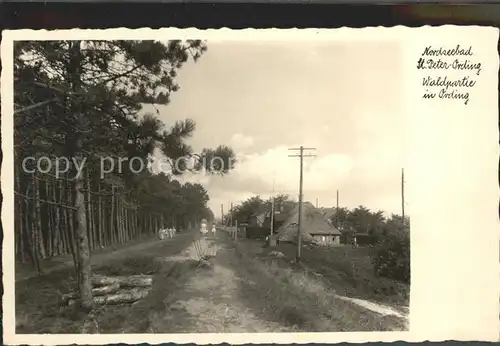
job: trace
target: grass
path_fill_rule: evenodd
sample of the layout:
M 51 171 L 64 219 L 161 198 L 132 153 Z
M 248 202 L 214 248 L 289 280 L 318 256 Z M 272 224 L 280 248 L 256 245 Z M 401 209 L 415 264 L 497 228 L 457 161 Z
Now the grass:
M 21 334 L 38 333 L 115 333 L 130 332 L 134 333 L 148 332 L 149 324 L 149 315 L 167 307 L 162 302 L 170 294 L 180 287 L 183 281 L 196 267 L 197 261 L 173 262 L 163 262 L 155 259 L 178 254 L 194 240 L 194 233 L 184 233 L 166 241 L 158 242 L 146 249 L 131 251 L 124 249 L 125 255 L 115 259 L 103 262 L 93 267 L 95 273 L 107 275 L 128 275 L 153 273 L 153 288 L 149 295 L 144 299 L 134 304 L 126 304 L 115 306 L 106 306 L 99 308 L 89 316 L 81 313 L 73 307 L 61 306 L 61 295 L 74 290 L 75 280 L 74 270 L 69 268 L 59 270 L 40 276 L 27 279 L 16 283 L 16 332 Z
M 375 331 L 405 330 L 404 320 L 391 316 L 382 316 L 368 311 L 354 304 L 336 298 L 334 292 L 313 274 L 293 266 L 286 260 L 266 260 L 255 242 L 244 240 L 235 245 L 236 250 L 233 258 L 226 261 L 231 264 L 240 277 L 241 299 L 259 315 L 264 318 L 285 324 L 307 332 Z
M 137 246 L 141 247 L 150 243 L 154 243 L 157 241 L 157 237 L 153 235 L 146 235 L 121 244 L 116 244 L 103 248 L 94 249 L 92 253 L 93 260 L 98 260 L 103 257 L 109 257 L 110 254 L 114 254 L 121 250 Z M 63 270 L 70 268 L 73 268 L 73 261 L 70 254 L 39 260 L 43 272 L 47 274 L 54 271 Z M 29 260 L 23 263 L 19 261 L 16 262 L 15 268 L 16 280 L 30 278 L 38 276 L 38 274 Z
M 363 247 L 355 248 L 351 246 L 317 247 L 304 247 L 301 250 L 301 262 L 310 270 L 320 275 L 327 285 L 341 295 L 356 298 L 369 300 L 392 306 L 409 305 L 409 298 L 410 288 L 407 284 L 375 275 L 370 257 L 372 249 L 368 247 Z M 275 250 L 282 252 L 289 261 L 296 257 L 296 245 L 288 243 L 282 243 Z M 267 248 L 265 254 L 272 250 Z

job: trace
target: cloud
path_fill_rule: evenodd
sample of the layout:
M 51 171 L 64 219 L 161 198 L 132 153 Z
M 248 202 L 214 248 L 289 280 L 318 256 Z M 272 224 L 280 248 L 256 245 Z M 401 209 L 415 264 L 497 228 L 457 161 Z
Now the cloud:
M 304 199 L 315 203 L 317 197 L 321 206 L 334 206 L 336 202 L 336 189 L 340 190 L 341 200 L 341 206 L 352 208 L 362 204 L 373 210 L 382 210 L 388 213 L 399 213 L 400 202 L 398 198 L 400 185 L 400 162 L 394 158 L 388 157 L 380 157 L 378 161 L 371 157 L 365 155 L 355 156 L 342 153 L 328 153 L 315 157 L 304 157 Z M 299 157 L 288 157 L 292 153 L 287 146 L 282 145 L 259 153 L 243 154 L 238 154 L 238 162 L 234 171 L 224 177 L 199 174 L 187 174 L 182 181 L 198 182 L 206 187 L 211 199 L 209 205 L 216 214 L 220 209 L 221 204 L 227 205 L 232 201 L 235 205 L 252 196 L 259 195 L 263 198 L 268 198 L 274 194 L 285 193 L 297 199 L 299 187 Z
M 236 133 L 231 137 L 230 144 L 233 149 L 237 151 L 246 149 L 252 146 L 254 142 L 253 138 L 249 136 L 246 136 L 240 133 Z

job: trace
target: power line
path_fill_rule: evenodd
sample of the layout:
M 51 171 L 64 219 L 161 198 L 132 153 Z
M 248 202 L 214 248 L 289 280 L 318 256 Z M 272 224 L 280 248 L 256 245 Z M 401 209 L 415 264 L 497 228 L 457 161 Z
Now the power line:
M 299 151 L 299 155 L 287 155 L 290 157 L 300 157 L 300 170 L 299 193 L 299 204 L 298 227 L 297 250 L 297 256 L 296 261 L 299 262 L 301 253 L 301 229 L 302 215 L 303 181 L 303 157 L 313 157 L 317 155 L 304 154 L 304 150 L 317 150 L 314 148 L 306 148 L 301 146 L 298 148 L 291 148 L 288 150 Z

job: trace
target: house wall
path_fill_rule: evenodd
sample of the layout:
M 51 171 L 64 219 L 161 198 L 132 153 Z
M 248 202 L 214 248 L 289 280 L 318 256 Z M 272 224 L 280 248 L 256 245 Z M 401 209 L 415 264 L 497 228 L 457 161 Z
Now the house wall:
M 318 241 L 318 242 L 325 243 L 340 244 L 340 236 L 330 235 L 313 235 L 314 239 Z
M 261 226 L 259 221 L 257 217 L 253 216 L 248 220 L 249 226 L 255 227 L 259 227 Z

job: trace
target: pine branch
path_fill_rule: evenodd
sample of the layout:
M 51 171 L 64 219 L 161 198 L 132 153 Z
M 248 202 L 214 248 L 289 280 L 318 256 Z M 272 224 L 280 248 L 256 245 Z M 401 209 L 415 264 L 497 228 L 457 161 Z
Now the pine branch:
M 14 115 L 16 115 L 20 113 L 31 111 L 33 109 L 46 105 L 50 103 L 55 102 L 59 100 L 60 99 L 56 97 L 45 101 L 42 101 L 32 105 L 24 107 L 20 109 L 14 111 Z
M 122 73 L 109 78 L 97 84 L 98 85 L 103 85 L 116 80 L 120 78 L 124 77 L 129 74 L 144 66 L 143 64 L 138 64 L 140 65 L 137 65 L 131 69 Z

